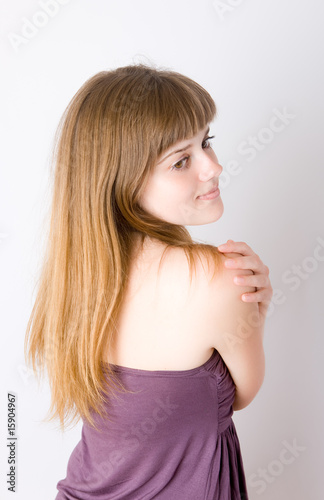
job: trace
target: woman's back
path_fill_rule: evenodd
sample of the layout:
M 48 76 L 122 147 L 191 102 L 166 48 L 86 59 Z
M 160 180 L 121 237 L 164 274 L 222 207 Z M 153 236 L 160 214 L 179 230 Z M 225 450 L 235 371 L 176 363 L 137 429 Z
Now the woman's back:
M 182 250 L 173 248 L 167 255 L 158 274 L 158 267 L 164 246 L 156 244 L 139 253 L 133 260 L 129 281 L 117 327 L 116 348 L 106 355 L 112 369 L 128 392 L 107 401 L 107 419 L 95 416 L 97 431 L 84 422 L 81 440 L 74 450 L 69 461 L 66 478 L 57 484 L 59 492 L 55 500 L 99 498 L 103 499 L 146 500 L 158 499 L 173 500 L 244 500 L 248 499 L 240 447 L 232 417 L 235 394 L 235 384 L 220 354 L 207 340 L 216 325 L 210 323 L 208 312 L 214 302 L 214 313 L 224 320 L 224 312 L 217 311 L 217 287 L 209 287 L 205 265 L 197 265 L 197 273 L 190 288 L 187 260 Z M 221 291 L 222 275 L 231 272 L 225 269 L 218 274 Z M 217 281 L 217 273 L 212 284 Z M 214 297 L 207 295 L 214 292 Z
M 201 253 L 195 260 L 196 271 L 190 283 L 188 264 L 184 251 L 173 246 L 166 254 L 160 269 L 159 266 L 165 245 L 152 240 L 142 249 L 135 243 L 127 288 L 117 322 L 117 334 L 106 355 L 106 360 L 114 365 L 145 370 L 189 370 L 200 366 L 209 359 L 214 349 L 219 352 L 228 368 L 236 386 L 236 396 L 234 410 L 242 409 L 252 401 L 259 389 L 264 377 L 264 360 L 262 340 L 264 322 L 260 318 L 258 305 L 254 303 L 243 303 L 240 296 L 244 293 L 254 291 L 254 287 L 246 286 L 239 288 L 232 282 L 237 270 L 224 268 L 225 259 L 238 255 L 229 253 L 220 254 L 220 260 L 216 269 Z M 240 270 L 241 275 L 253 274 L 251 270 Z
M 186 370 L 200 366 L 209 359 L 215 346 L 208 343 L 208 331 L 215 330 L 216 325 L 211 323 L 207 312 L 209 307 L 217 309 L 217 294 L 214 287 L 212 297 L 208 284 L 208 276 L 198 258 L 196 262 L 196 275 L 190 285 L 188 264 L 184 251 L 178 248 L 173 248 L 168 251 L 159 270 L 160 260 L 165 246 L 158 242 L 146 244 L 143 251 L 135 249 L 128 284 L 117 323 L 117 332 L 114 346 L 107 354 L 107 361 L 113 364 L 146 370 Z M 215 279 L 219 280 L 222 273 L 218 273 Z

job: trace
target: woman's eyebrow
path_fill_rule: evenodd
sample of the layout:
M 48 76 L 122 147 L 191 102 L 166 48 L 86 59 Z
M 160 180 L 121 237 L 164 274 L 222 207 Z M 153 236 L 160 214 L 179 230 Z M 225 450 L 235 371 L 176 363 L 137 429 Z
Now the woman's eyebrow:
M 193 144 L 188 144 L 183 147 L 183 148 L 176 150 L 175 150 L 171 152 L 158 162 L 157 165 L 158 165 L 163 162 L 169 157 L 173 155 L 183 151 L 191 147 L 192 145 Z M 210 131 L 210 127 L 208 127 L 204 135 L 206 136 L 209 132 Z

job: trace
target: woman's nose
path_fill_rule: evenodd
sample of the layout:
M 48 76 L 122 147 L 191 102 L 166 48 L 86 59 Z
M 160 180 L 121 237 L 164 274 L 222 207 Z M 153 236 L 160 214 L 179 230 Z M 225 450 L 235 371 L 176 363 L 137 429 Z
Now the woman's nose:
M 207 157 L 201 162 L 199 174 L 199 179 L 204 182 L 209 180 L 211 178 L 216 176 L 220 176 L 221 172 L 223 171 L 223 167 L 219 164 L 217 157 L 214 154 L 214 158 Z

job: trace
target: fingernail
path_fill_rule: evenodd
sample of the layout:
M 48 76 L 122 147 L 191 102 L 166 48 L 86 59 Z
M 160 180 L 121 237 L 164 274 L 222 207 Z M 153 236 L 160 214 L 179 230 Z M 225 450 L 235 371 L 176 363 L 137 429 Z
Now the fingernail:
M 244 282 L 244 278 L 239 277 L 235 277 L 234 279 L 235 283 L 239 284 L 243 284 Z

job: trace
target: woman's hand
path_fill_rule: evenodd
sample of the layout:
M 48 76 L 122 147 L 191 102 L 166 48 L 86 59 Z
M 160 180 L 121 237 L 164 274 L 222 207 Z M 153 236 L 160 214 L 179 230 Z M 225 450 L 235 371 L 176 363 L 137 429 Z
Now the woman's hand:
M 234 283 L 240 285 L 255 286 L 257 291 L 242 295 L 242 300 L 250 302 L 258 302 L 260 314 L 265 316 L 273 294 L 273 291 L 269 277 L 269 269 L 245 242 L 235 242 L 229 239 L 226 243 L 217 247 L 220 252 L 243 254 L 234 259 L 230 258 L 225 261 L 225 266 L 230 268 L 245 269 L 251 269 L 254 275 L 248 275 L 240 276 L 238 272 L 237 276 L 234 279 Z

